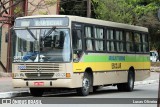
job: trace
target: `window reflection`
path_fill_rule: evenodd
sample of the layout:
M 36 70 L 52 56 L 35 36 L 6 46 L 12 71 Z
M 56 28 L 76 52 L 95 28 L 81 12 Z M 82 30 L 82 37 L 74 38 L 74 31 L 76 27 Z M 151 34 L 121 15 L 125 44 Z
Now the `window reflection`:
M 16 34 L 16 36 L 14 39 L 15 45 L 13 48 L 16 50 L 14 54 L 14 62 L 57 62 L 55 61 L 59 62 L 70 61 L 70 41 L 69 30 L 67 29 L 57 29 L 51 28 L 53 29 L 30 29 L 31 32 L 25 29 L 21 30 L 15 30 Z

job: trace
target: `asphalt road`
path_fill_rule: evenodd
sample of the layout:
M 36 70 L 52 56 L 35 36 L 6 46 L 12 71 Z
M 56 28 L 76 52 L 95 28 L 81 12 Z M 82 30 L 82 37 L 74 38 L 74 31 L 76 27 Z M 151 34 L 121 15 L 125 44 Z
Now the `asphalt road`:
M 15 98 L 21 99 L 26 98 L 30 100 L 35 99 L 33 100 L 38 99 L 42 100 L 43 103 L 50 104 L 58 104 L 58 107 L 64 106 L 62 105 L 65 104 L 65 107 L 67 107 L 70 105 L 72 106 L 75 104 L 71 104 L 74 102 L 76 104 L 81 104 L 77 106 L 77 107 L 83 104 L 84 105 L 85 103 L 85 107 L 94 107 L 101 105 L 101 107 L 140 107 L 157 107 L 157 104 L 153 103 L 154 104 L 141 102 L 141 100 L 149 100 L 147 101 L 156 100 L 154 99 L 158 98 L 158 88 L 159 84 L 157 83 L 151 83 L 153 84 L 137 85 L 136 85 L 133 92 L 119 92 L 116 87 L 111 86 L 107 87 L 104 87 L 100 89 L 96 92 L 94 93 L 90 93 L 90 95 L 85 97 L 79 96 L 74 92 L 57 94 L 46 94 L 39 98 L 38 98 L 31 96 L 23 96 L 17 97 Z M 91 105 L 91 104 L 95 104 L 92 106 Z M 138 103 L 136 102 L 137 100 L 138 102 Z M 152 99 L 147 99 L 150 98 Z M 48 106 L 50 107 L 50 105 Z
M 152 101 L 154 97 L 156 99 L 158 96 L 158 83 L 151 83 L 153 84 L 136 85 L 134 91 L 132 92 L 121 92 L 117 91 L 117 89 L 118 88 L 109 86 L 110 87 L 104 87 L 100 89 L 96 92 L 95 93 L 91 93 L 90 95 L 85 97 L 79 96 L 74 92 L 65 93 L 57 94 L 45 94 L 45 95 L 41 97 L 25 96 L 14 97 L 12 100 L 17 100 L 13 102 L 18 102 L 18 100 L 24 101 L 27 100 L 42 100 L 42 103 L 45 104 L 50 104 L 44 106 L 47 107 L 53 107 L 52 103 L 53 105 L 54 103 L 54 107 L 77 107 L 117 107 L 157 107 L 157 105 L 155 102 L 154 104 L 148 103 L 133 103 L 136 101 L 140 102 L 145 100 L 149 98 L 152 98 L 151 100 L 149 99 L 149 101 Z M 37 107 L 37 105 L 23 105 L 23 107 Z M 16 107 L 22 107 L 14 104 L 9 106 Z M 38 105 L 40 107 L 45 105 L 39 105 Z M 0 107 L 2 106 L 4 105 L 0 105 Z M 4 106 L 7 107 L 7 105 Z
M 74 92 L 65 93 L 55 94 L 49 93 L 51 94 L 46 94 L 41 98 L 158 98 L 158 85 L 160 84 L 156 83 L 154 83 L 152 84 L 137 85 L 134 87 L 134 91 L 130 92 L 120 92 L 118 91 L 116 86 L 111 86 L 100 88 L 97 92 L 91 93 L 87 96 L 86 97 L 80 96 L 79 96 Z M 27 97 L 32 98 L 32 96 L 29 96 Z

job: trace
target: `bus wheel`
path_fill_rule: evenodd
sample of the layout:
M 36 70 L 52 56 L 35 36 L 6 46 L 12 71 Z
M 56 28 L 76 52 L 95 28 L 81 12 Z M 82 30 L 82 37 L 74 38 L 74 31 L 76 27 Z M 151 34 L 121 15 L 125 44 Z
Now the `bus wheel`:
M 117 84 L 118 91 L 125 91 L 124 88 L 125 88 L 124 85 L 126 83 L 119 83 L 121 84 Z
M 126 89 L 125 87 L 126 91 L 133 91 L 134 87 L 135 76 L 134 75 L 133 71 L 129 71 L 128 76 L 128 81 L 125 85 Z
M 93 88 L 93 92 L 96 92 L 99 88 L 99 86 L 94 86 Z
M 30 92 L 32 96 L 39 97 L 41 97 L 43 95 L 44 91 L 44 89 L 40 88 L 30 88 Z
M 87 73 L 85 71 L 84 76 L 82 82 L 82 87 L 77 89 L 77 91 L 78 95 L 85 96 L 87 96 L 89 93 L 91 86 L 92 83 L 91 76 Z
M 135 78 L 134 75 L 135 74 L 131 71 L 129 71 L 128 76 L 128 82 L 127 83 L 123 83 L 117 84 L 117 87 L 119 91 L 129 91 L 127 92 L 132 91 L 133 91 Z

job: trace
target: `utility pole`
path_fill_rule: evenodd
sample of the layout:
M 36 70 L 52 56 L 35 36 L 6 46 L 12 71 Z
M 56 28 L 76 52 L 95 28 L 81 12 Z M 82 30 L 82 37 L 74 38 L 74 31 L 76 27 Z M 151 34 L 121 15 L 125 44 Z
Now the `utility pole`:
M 91 0 L 87 0 L 87 17 L 91 17 Z
M 28 0 L 25 0 L 24 3 L 24 15 L 27 16 L 28 14 Z
M 159 75 L 159 85 L 158 92 L 158 96 L 157 107 L 160 107 L 160 72 Z M 159 7 L 158 14 L 158 18 L 160 22 L 160 9 Z
M 7 54 L 7 62 L 6 69 L 7 67 L 7 72 L 11 72 L 11 35 L 12 37 L 11 33 L 11 29 L 10 29 L 13 25 L 13 7 L 10 7 L 9 10 L 9 16 L 11 17 L 10 24 L 8 24 L 8 41 Z M 10 6 L 14 5 L 13 4 L 13 0 L 10 0 L 9 5 Z
M 60 0 L 57 0 L 57 5 L 56 14 L 59 15 L 60 13 Z
M 159 7 L 158 14 L 158 18 L 160 22 L 160 9 Z

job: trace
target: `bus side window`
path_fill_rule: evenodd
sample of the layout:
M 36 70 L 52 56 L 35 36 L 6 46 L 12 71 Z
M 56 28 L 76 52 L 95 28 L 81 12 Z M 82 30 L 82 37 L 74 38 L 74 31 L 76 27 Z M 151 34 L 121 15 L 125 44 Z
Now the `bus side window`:
M 89 51 L 93 51 L 94 50 L 94 46 L 93 37 L 94 39 L 92 32 L 92 27 L 85 27 L 85 36 L 86 40 L 85 38 L 86 44 L 86 50 Z
M 73 30 L 72 35 L 72 45 L 74 54 L 73 58 L 74 62 L 77 62 L 80 58 L 82 54 L 82 35 L 81 30 L 76 29 L 78 30 Z
M 103 42 L 104 39 L 103 28 L 94 28 L 95 38 L 95 47 L 96 51 L 103 51 L 104 49 L 104 40 Z
M 110 52 L 114 52 L 115 50 L 115 46 L 114 35 L 114 31 L 112 29 L 108 29 L 110 30 L 107 30 L 107 51 Z
M 134 52 L 133 38 L 133 33 L 131 32 L 126 32 L 126 48 L 127 52 Z
M 73 49 L 82 49 L 82 45 L 81 32 L 80 30 L 74 30 L 73 32 L 72 39 L 73 45 Z
M 147 39 L 148 36 L 144 34 L 142 34 L 142 40 L 143 48 L 143 52 L 149 52 L 149 51 L 148 38 Z
M 135 51 L 138 52 L 142 52 L 142 45 L 141 34 L 137 33 L 134 34 L 135 47 Z
M 123 32 L 119 30 L 118 29 L 115 33 L 116 39 L 116 47 L 118 52 L 124 52 L 125 48 L 124 50 L 124 41 Z

